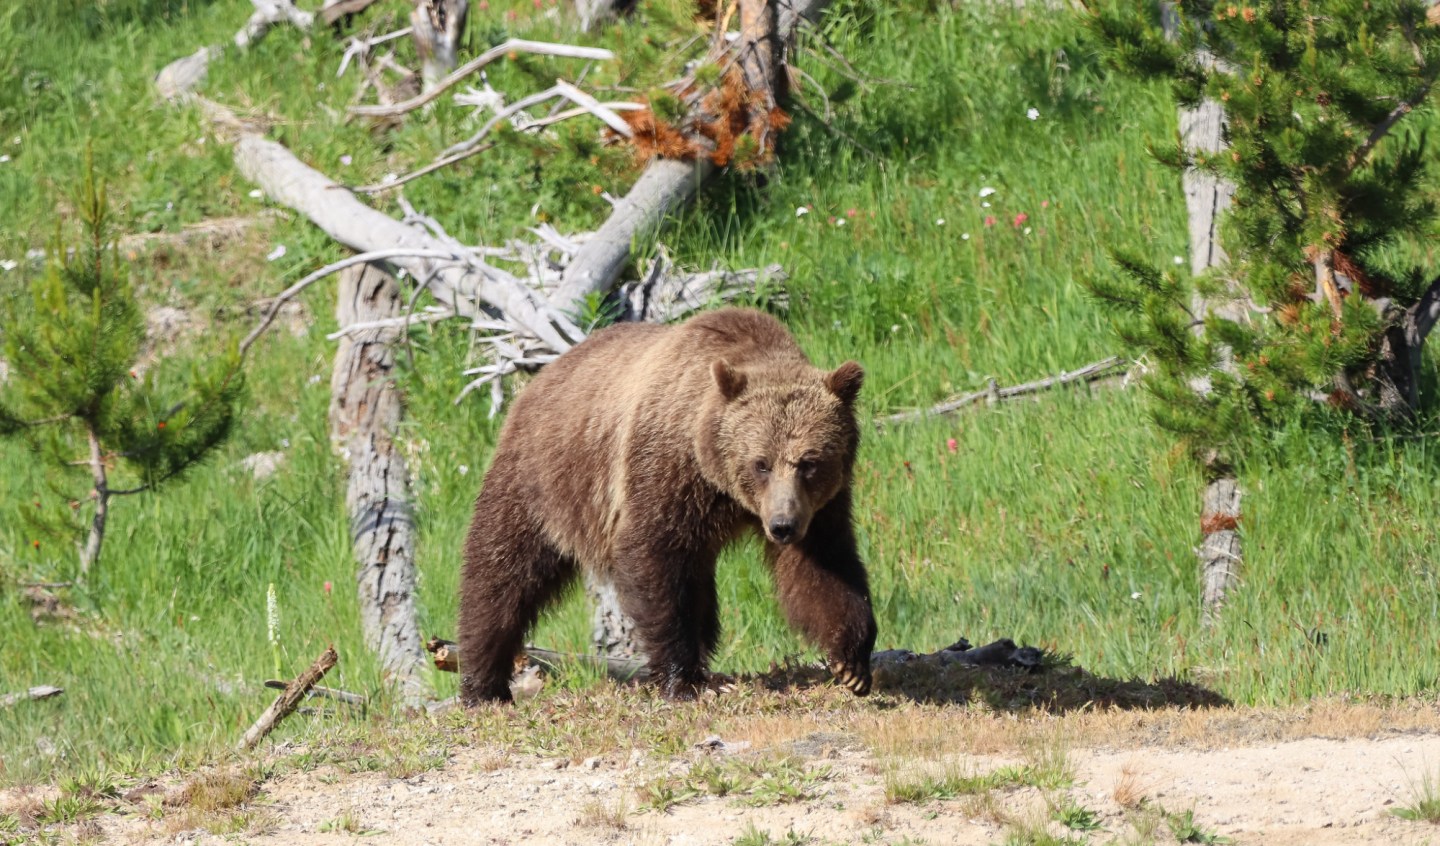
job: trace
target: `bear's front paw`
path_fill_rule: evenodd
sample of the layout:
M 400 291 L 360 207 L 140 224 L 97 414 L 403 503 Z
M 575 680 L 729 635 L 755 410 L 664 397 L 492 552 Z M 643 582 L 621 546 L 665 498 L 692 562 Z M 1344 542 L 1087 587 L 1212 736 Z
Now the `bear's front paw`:
M 872 684 L 872 676 L 868 665 L 863 666 L 837 662 L 832 662 L 829 668 L 838 683 L 850 690 L 857 696 L 866 696 L 870 692 Z

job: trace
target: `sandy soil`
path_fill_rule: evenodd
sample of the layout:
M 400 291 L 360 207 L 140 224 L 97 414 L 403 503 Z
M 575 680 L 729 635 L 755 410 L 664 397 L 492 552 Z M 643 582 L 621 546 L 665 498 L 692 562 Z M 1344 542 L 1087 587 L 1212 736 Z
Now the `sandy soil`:
M 951 772 L 983 773 L 1018 761 L 1014 756 L 960 755 L 943 761 L 880 759 L 845 734 L 813 734 L 764 753 L 789 755 L 821 774 L 808 801 L 752 807 L 746 797 L 696 797 L 661 812 L 647 807 L 639 789 L 667 776 L 679 778 L 700 762 L 718 763 L 760 753 L 700 750 L 668 760 L 651 759 L 638 751 L 583 760 L 498 757 L 494 751 L 458 749 L 443 768 L 401 780 L 375 773 L 347 774 L 328 768 L 286 775 L 268 782 L 254 804 L 263 810 L 239 836 L 176 830 L 174 821 L 107 815 L 91 833 L 104 842 L 308 844 L 352 843 L 363 833 L 378 842 L 401 844 L 728 844 L 748 833 L 750 842 L 989 844 L 1002 842 L 1027 823 L 1047 825 L 1051 835 L 1073 834 L 1051 821 L 1049 808 L 1068 800 L 1096 813 L 1100 826 L 1077 843 L 1177 843 L 1158 808 L 1171 813 L 1191 811 L 1199 829 L 1238 844 L 1440 844 L 1440 826 L 1397 819 L 1390 811 L 1412 803 L 1423 781 L 1440 767 L 1440 734 L 1424 732 L 1372 739 L 1302 739 L 1226 748 L 1068 746 L 1057 737 L 1074 778 L 1072 788 L 1043 792 L 1034 788 L 999 789 L 985 796 L 896 804 L 886 803 L 886 780 L 941 766 Z

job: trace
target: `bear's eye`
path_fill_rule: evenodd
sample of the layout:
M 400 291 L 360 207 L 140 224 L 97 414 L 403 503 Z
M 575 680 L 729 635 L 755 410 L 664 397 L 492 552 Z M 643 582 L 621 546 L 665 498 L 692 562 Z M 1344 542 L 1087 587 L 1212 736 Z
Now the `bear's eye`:
M 808 478 L 814 475 L 817 469 L 817 462 L 809 459 L 803 459 L 796 464 L 796 470 L 799 475 Z
M 755 473 L 760 476 L 768 475 L 770 471 L 770 466 L 768 461 L 764 458 L 755 460 L 753 465 Z

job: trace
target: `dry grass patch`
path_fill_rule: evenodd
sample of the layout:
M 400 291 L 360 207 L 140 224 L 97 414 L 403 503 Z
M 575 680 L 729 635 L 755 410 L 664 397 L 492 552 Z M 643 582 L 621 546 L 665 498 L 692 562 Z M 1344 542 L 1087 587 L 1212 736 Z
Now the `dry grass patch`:
M 1139 763 L 1133 759 L 1123 765 L 1121 773 L 1111 791 L 1111 797 L 1121 808 L 1129 810 L 1139 809 L 1145 802 L 1155 785 L 1142 779 Z
M 614 831 L 624 831 L 628 828 L 627 818 L 629 811 L 628 805 L 623 797 L 613 804 L 606 803 L 598 799 L 586 802 L 581 808 L 575 823 L 577 827 Z

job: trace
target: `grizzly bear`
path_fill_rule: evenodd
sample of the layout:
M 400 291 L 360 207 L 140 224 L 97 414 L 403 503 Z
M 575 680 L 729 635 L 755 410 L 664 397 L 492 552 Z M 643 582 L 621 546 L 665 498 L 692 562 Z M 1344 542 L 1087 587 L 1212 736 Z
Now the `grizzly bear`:
M 870 656 L 876 635 L 866 572 L 858 555 L 851 520 L 851 478 L 859 436 L 854 409 L 864 370 L 852 360 L 829 372 L 813 367 L 782 323 L 759 311 L 726 307 L 675 325 L 622 324 L 603 329 L 551 363 L 522 391 L 510 412 L 478 498 L 465 546 L 460 591 L 461 702 L 468 706 L 484 701 L 508 701 L 515 659 L 539 613 L 584 567 L 615 584 L 622 608 L 634 619 L 652 680 L 669 699 L 692 699 L 706 682 L 706 665 L 719 636 L 715 563 L 721 548 L 745 530 L 762 533 L 781 606 L 791 624 L 826 653 L 832 673 L 858 696 L 870 692 Z

